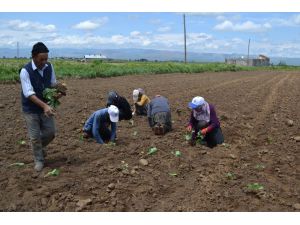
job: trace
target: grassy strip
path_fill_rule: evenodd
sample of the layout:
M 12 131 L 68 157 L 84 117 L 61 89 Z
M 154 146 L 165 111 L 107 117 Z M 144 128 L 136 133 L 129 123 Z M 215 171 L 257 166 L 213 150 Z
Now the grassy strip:
M 83 78 L 108 77 L 142 74 L 154 74 L 177 73 L 190 73 L 213 72 L 236 71 L 245 71 L 268 70 L 300 70 L 300 67 L 288 66 L 253 67 L 230 65 L 222 63 L 187 63 L 189 64 L 170 62 L 135 62 L 113 63 L 99 61 L 95 61 L 86 63 L 74 61 L 60 60 L 51 60 L 54 66 L 56 74 L 58 78 L 70 77 Z M 28 62 L 28 59 L 0 59 L 0 83 L 19 81 L 19 69 Z

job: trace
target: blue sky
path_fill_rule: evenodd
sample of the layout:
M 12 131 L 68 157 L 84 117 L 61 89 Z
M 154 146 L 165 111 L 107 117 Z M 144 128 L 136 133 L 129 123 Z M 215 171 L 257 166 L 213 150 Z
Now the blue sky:
M 138 48 L 183 51 L 183 28 L 182 13 L 0 13 L 0 48 L 15 48 L 18 41 L 21 48 L 29 48 L 37 41 L 44 41 L 49 48 L 95 48 L 99 49 L 118 48 Z M 251 54 L 263 54 L 274 56 L 300 57 L 300 13 L 186 13 L 187 37 L 187 47 L 189 51 L 204 53 L 246 53 L 248 40 L 251 39 Z

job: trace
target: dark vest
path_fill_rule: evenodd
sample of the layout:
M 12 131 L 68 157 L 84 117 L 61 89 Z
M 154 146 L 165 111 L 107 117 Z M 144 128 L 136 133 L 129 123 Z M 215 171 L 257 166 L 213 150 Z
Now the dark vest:
M 28 72 L 31 84 L 33 88 L 33 90 L 38 98 L 44 102 L 46 102 L 47 101 L 43 98 L 43 94 L 42 94 L 45 89 L 50 87 L 51 85 L 52 67 L 50 63 L 47 63 L 48 66 L 44 69 L 43 74 L 43 78 L 40 74 L 37 69 L 33 70 L 32 66 L 32 62 L 29 62 L 28 64 L 24 66 L 24 69 Z M 23 112 L 28 113 L 38 114 L 43 113 L 43 109 L 24 96 L 23 91 L 21 91 L 22 101 L 22 108 Z

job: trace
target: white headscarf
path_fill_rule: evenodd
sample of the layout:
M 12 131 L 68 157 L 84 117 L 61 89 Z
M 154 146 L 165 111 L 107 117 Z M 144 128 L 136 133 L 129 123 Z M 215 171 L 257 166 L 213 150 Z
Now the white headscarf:
M 210 120 L 210 110 L 209 105 L 205 100 L 204 103 L 201 107 L 202 107 L 202 111 L 201 112 L 197 112 L 195 108 L 193 111 L 193 115 L 196 120 L 201 121 L 206 121 L 208 124 Z

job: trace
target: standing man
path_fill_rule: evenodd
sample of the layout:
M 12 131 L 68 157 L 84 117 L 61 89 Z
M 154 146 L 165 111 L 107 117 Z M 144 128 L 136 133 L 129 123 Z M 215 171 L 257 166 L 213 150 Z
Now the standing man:
M 55 135 L 54 109 L 48 105 L 43 97 L 43 91 L 47 88 L 54 87 L 56 84 L 56 79 L 53 67 L 48 61 L 48 48 L 41 42 L 37 42 L 32 49 L 32 61 L 30 62 L 21 69 L 20 76 L 21 85 L 22 89 L 21 93 L 23 114 L 27 125 L 28 132 L 32 147 L 35 164 L 34 169 L 39 172 L 44 168 L 44 161 L 46 154 L 46 146 L 54 139 Z
M 149 125 L 152 129 L 156 135 L 163 135 L 167 132 L 171 131 L 172 127 L 171 114 L 171 112 L 169 104 L 168 99 L 162 96 L 156 94 L 155 98 L 152 99 L 148 105 L 147 115 L 148 119 Z

